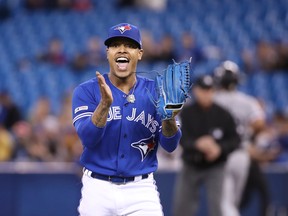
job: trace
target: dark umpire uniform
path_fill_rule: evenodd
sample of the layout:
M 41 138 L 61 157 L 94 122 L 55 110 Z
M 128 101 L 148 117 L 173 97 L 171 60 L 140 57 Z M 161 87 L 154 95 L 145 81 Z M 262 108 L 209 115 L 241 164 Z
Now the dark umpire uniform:
M 210 216 L 221 216 L 221 198 L 224 168 L 225 162 L 229 154 L 239 146 L 240 138 L 236 131 L 236 125 L 230 113 L 213 102 L 213 80 L 211 76 L 206 75 L 197 79 L 192 89 L 195 100 L 192 104 L 186 105 L 180 114 L 182 129 L 182 138 L 180 143 L 183 149 L 182 155 L 183 167 L 179 174 L 178 179 L 176 184 L 174 208 L 174 216 L 187 216 L 196 215 L 197 209 L 199 205 L 199 196 L 201 184 L 205 185 L 207 196 L 208 210 Z

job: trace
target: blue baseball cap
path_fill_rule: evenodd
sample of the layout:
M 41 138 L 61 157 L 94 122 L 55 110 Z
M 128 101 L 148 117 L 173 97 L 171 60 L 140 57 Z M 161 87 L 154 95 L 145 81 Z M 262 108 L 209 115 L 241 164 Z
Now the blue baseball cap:
M 108 36 L 104 43 L 106 46 L 110 46 L 109 45 L 114 38 L 121 37 L 128 38 L 134 41 L 138 44 L 140 49 L 142 48 L 142 44 L 141 37 L 139 29 L 135 26 L 128 23 L 121 23 L 119 24 L 114 26 L 109 29 Z

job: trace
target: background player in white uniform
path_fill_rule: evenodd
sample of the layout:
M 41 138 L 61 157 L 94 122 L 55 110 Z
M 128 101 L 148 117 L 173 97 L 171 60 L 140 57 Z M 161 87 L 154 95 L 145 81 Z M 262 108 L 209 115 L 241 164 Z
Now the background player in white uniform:
M 107 48 L 107 57 L 110 68 L 109 73 L 102 75 L 96 71 L 96 77 L 81 84 L 74 90 L 72 103 L 73 113 L 73 123 L 84 147 L 80 161 L 84 168 L 82 195 L 79 208 L 80 215 L 87 216 L 112 216 L 121 215 L 146 216 L 151 215 L 155 216 L 163 215 L 158 193 L 153 177 L 153 173 L 157 168 L 156 152 L 159 144 L 168 152 L 172 152 L 176 148 L 181 136 L 181 131 L 178 127 L 174 118 L 162 121 L 158 115 L 155 107 L 148 97 L 148 92 L 155 93 L 155 85 L 154 81 L 136 75 L 137 62 L 142 58 L 143 52 L 140 33 L 137 27 L 127 23 L 122 23 L 110 28 L 105 44 Z
M 265 128 L 265 115 L 264 111 L 257 100 L 251 96 L 237 90 L 237 86 L 239 81 L 239 70 L 238 65 L 231 61 L 225 61 L 220 66 L 215 69 L 214 74 L 216 82 L 219 88 L 215 96 L 215 102 L 229 110 L 234 117 L 238 127 L 237 129 L 242 139 L 242 148 L 236 151 L 229 156 L 226 167 L 226 175 L 224 181 L 223 204 L 223 216 L 240 216 L 239 208 L 245 186 L 247 183 L 247 178 L 249 174 L 249 170 L 252 165 L 253 160 L 251 160 L 251 153 L 258 150 L 252 145 L 253 139 L 259 132 Z M 267 205 L 267 200 L 265 200 L 263 205 Z M 266 199 L 266 197 L 262 197 L 262 199 Z

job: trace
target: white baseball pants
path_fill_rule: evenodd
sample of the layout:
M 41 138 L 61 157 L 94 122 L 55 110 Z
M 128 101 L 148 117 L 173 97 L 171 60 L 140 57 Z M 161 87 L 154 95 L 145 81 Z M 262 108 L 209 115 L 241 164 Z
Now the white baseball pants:
M 223 198 L 222 208 L 223 216 L 240 216 L 239 206 L 244 188 L 247 180 L 250 163 L 250 157 L 247 151 L 243 149 L 239 149 L 231 153 L 228 158 L 226 165 L 226 171 L 224 179 Z
M 83 175 L 82 180 L 83 186 L 81 191 L 82 195 L 78 209 L 80 216 L 163 216 L 162 205 L 161 207 L 159 195 L 155 181 L 151 173 L 147 179 L 143 179 L 139 181 L 129 182 L 125 184 L 117 184 L 106 181 L 93 178 L 85 171 Z

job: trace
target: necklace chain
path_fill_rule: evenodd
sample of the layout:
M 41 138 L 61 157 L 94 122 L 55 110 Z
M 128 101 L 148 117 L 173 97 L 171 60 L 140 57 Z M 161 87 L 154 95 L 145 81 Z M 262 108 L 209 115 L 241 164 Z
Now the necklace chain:
M 132 91 L 131 94 L 128 95 L 126 99 L 129 103 L 134 103 L 136 99 L 134 95 L 135 87 L 136 89 L 137 79 L 135 83 Z

